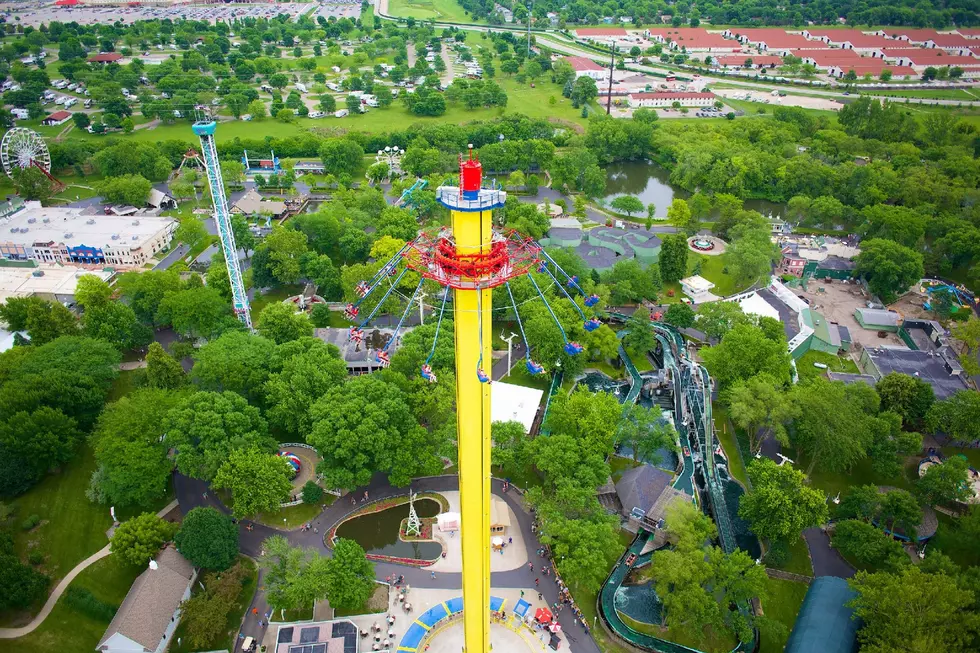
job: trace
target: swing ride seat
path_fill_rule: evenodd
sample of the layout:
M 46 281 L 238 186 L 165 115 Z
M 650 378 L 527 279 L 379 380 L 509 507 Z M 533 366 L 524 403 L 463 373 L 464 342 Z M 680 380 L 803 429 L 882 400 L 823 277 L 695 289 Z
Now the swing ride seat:
M 547 272 L 547 268 L 546 264 L 543 260 L 539 265 L 537 269 L 537 272 L 542 274 Z
M 538 375 L 544 373 L 544 369 L 542 365 L 538 364 L 529 358 L 526 361 L 526 368 L 529 373 L 533 375 Z
M 437 379 L 430 366 L 428 365 L 423 365 L 420 373 L 422 378 L 432 383 L 436 383 Z
M 489 383 L 490 378 L 482 368 L 477 368 L 477 377 L 481 383 Z
M 600 298 L 597 294 L 593 294 L 584 299 L 584 303 L 586 307 L 592 307 L 599 303 Z
M 567 354 L 572 355 L 577 355 L 583 351 L 582 345 L 578 343 L 573 341 L 568 341 L 564 346 L 564 350 Z
M 353 321 L 357 316 L 360 310 L 352 304 L 347 304 L 343 313 L 344 317 L 349 321 Z
M 360 344 L 363 340 L 364 334 L 363 330 L 357 327 L 351 327 L 349 331 L 349 340 Z
M 577 275 L 573 275 L 567 280 L 566 286 L 570 288 L 578 288 L 578 279 Z
M 366 282 L 362 281 L 357 284 L 355 289 L 356 293 L 361 297 L 366 296 L 370 288 Z
M 382 367 L 388 367 L 390 364 L 390 356 L 388 352 L 384 350 L 377 353 L 376 360 Z
M 584 323 L 584 327 L 585 331 L 590 332 L 594 331 L 602 325 L 601 321 L 597 318 L 593 317 Z

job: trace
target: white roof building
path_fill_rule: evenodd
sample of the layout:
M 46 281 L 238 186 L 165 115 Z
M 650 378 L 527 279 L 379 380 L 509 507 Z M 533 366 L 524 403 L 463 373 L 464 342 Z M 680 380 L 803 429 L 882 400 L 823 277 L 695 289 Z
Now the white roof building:
M 682 291 L 695 303 L 703 303 L 716 300 L 718 297 L 709 291 L 714 288 L 714 284 L 706 279 L 698 275 L 694 275 L 680 280 Z
M 73 302 L 78 279 L 86 275 L 93 275 L 107 282 L 115 274 L 110 270 L 89 270 L 50 264 L 34 267 L 0 267 L 0 304 L 9 298 L 35 296 L 51 301 L 57 301 L 65 303 Z
M 42 207 L 39 202 L 26 202 L 24 208 L 0 220 L 0 258 L 19 260 L 33 260 L 44 263 L 107 265 L 122 267 L 140 267 L 146 263 L 159 251 L 168 246 L 178 225 L 177 221 L 171 218 L 148 216 L 126 216 L 85 214 L 82 209 L 58 207 Z
M 503 382 L 494 382 L 491 387 L 492 398 L 491 403 L 491 422 L 499 422 L 516 421 L 522 424 L 526 432 L 530 432 L 544 393 L 542 390 L 520 386 Z

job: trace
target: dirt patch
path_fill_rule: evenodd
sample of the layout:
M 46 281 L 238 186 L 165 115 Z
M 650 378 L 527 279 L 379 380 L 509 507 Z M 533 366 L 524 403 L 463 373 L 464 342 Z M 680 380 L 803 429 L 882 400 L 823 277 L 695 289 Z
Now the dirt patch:
M 903 346 L 904 344 L 896 333 L 887 333 L 885 337 L 879 337 L 877 331 L 865 329 L 859 325 L 854 316 L 854 311 L 858 308 L 864 308 L 871 297 L 860 285 L 850 283 L 846 284 L 836 281 L 829 283 L 825 281 L 811 280 L 808 284 L 808 290 L 797 288 L 793 289 L 796 294 L 809 300 L 811 308 L 823 314 L 826 319 L 833 323 L 837 323 L 847 328 L 855 345 L 872 346 L 888 345 Z

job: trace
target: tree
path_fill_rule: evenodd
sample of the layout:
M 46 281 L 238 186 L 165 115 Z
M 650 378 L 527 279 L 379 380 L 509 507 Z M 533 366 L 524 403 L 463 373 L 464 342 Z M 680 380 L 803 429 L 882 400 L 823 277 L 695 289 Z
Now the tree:
M 961 390 L 945 400 L 934 403 L 927 413 L 926 422 L 929 428 L 934 431 L 945 433 L 953 437 L 966 440 L 975 439 L 977 424 L 980 424 L 980 394 L 967 390 Z
M 362 108 L 361 102 L 359 97 L 351 95 L 348 95 L 345 101 L 347 109 L 350 114 L 356 115 L 360 113 Z
M 648 315 L 645 310 L 640 309 L 633 314 L 626 322 L 626 328 L 628 332 L 623 338 L 624 344 L 632 350 L 645 353 L 654 350 L 658 344 L 654 334 L 653 328 Z
M 17 190 L 18 194 L 26 200 L 34 200 L 44 202 L 51 198 L 54 193 L 54 187 L 50 179 L 37 167 L 32 166 L 27 168 L 14 168 L 13 177 L 14 184 Z
M 905 423 L 914 424 L 922 422 L 935 400 L 934 392 L 930 384 L 916 377 L 896 372 L 892 372 L 879 379 L 875 387 L 881 399 L 881 409 L 891 411 L 900 415 Z
M 347 377 L 346 364 L 335 347 L 325 345 L 320 341 L 310 339 L 312 344 L 302 352 L 287 358 L 283 364 L 281 371 L 269 375 L 265 387 L 268 409 L 266 415 L 273 427 L 295 436 L 305 436 L 313 426 L 309 408 L 331 389 L 340 386 Z
M 612 450 L 622 409 L 615 397 L 607 393 L 594 394 L 581 390 L 555 399 L 545 425 L 552 433 L 573 434 L 585 444 L 590 451 L 607 452 Z
M 279 302 L 267 305 L 259 314 L 256 327 L 261 335 L 278 344 L 305 337 L 311 337 L 313 333 L 313 327 L 307 315 L 303 312 L 296 312 L 293 305 Z
M 966 347 L 966 352 L 960 356 L 960 362 L 966 372 L 972 376 L 976 376 L 980 375 L 980 362 L 978 362 L 978 356 L 980 356 L 980 319 L 971 316 L 969 320 L 965 322 L 957 324 L 952 327 L 952 333 L 954 337 L 964 343 Z
M 753 488 L 752 492 L 742 496 L 739 507 L 739 516 L 749 522 L 754 533 L 760 537 L 773 541 L 795 542 L 806 528 L 823 523 L 829 517 L 824 492 L 806 485 L 804 474 L 789 465 L 779 465 L 767 458 L 759 458 L 751 461 L 748 466 L 748 472 Z
M 248 574 L 244 564 L 240 561 L 222 573 L 211 572 L 205 575 L 203 582 L 203 591 L 196 593 L 181 604 L 181 622 L 186 630 L 186 635 L 191 645 L 198 648 L 206 647 L 210 643 L 219 639 L 226 633 L 228 614 L 234 605 L 247 579 Z
M 726 333 L 717 345 L 703 349 L 701 353 L 705 366 L 722 387 L 747 379 L 761 373 L 766 373 L 776 382 L 781 382 L 790 378 L 790 359 L 784 338 L 777 340 L 769 339 L 763 330 L 750 324 L 739 324 Z
M 327 566 L 327 575 L 326 596 L 331 605 L 343 610 L 354 611 L 364 606 L 373 594 L 376 586 L 374 578 L 374 564 L 367 560 L 363 547 L 353 540 L 341 538 L 334 543 L 333 555 Z
M 256 243 L 255 235 L 250 228 L 247 220 L 244 215 L 234 214 L 231 217 L 232 228 L 236 246 L 245 251 L 246 257 L 248 256 L 250 251 L 254 251 Z
M 229 324 L 228 320 L 233 319 L 228 308 L 228 304 L 217 289 L 202 286 L 189 288 L 168 294 L 160 301 L 156 319 L 159 323 L 172 325 L 175 331 L 186 336 L 211 338 Z
M 980 630 L 980 618 L 975 611 L 975 595 L 969 589 L 958 587 L 956 579 L 945 574 L 929 574 L 912 565 L 907 565 L 896 573 L 881 572 L 871 573 L 860 571 L 848 582 L 858 595 L 849 605 L 864 624 L 858 633 L 862 652 L 883 653 L 893 651 L 944 651 L 950 653 L 964 653 L 974 649 L 975 638 Z
M 137 174 L 129 174 L 121 176 L 108 178 L 96 185 L 96 189 L 105 201 L 126 204 L 141 208 L 145 205 L 151 189 L 151 184 L 149 180 Z
M 694 235 L 698 229 L 698 221 L 694 219 L 691 211 L 686 201 L 680 198 L 674 198 L 667 210 L 667 215 L 669 222 L 690 236 Z
M 696 326 L 710 338 L 720 340 L 730 331 L 737 326 L 751 324 L 751 318 L 743 312 L 740 305 L 736 302 L 715 301 L 704 304 L 700 306 L 697 313 Z
M 146 357 L 146 382 L 149 387 L 163 389 L 176 389 L 184 384 L 185 376 L 181 364 L 165 351 L 158 342 L 152 342 L 149 346 Z
M 191 510 L 184 516 L 180 528 L 173 538 L 179 552 L 192 564 L 212 570 L 222 571 L 228 569 L 235 561 L 239 552 L 239 535 L 237 526 L 228 515 L 223 514 L 211 507 L 199 507 Z
M 694 311 L 688 304 L 682 303 L 676 303 L 669 306 L 663 317 L 663 321 L 680 329 L 694 327 L 696 316 Z
M 922 519 L 922 510 L 912 493 L 902 489 L 892 489 L 886 493 L 881 501 L 878 516 L 881 525 L 894 534 L 897 530 L 902 533 L 912 541 L 916 541 L 916 530 Z
M 25 609 L 41 599 L 46 595 L 50 578 L 31 566 L 23 564 L 14 553 L 14 545 L 12 536 L 5 532 L 0 532 L 0 609 Z
M 183 242 L 193 249 L 204 239 L 208 237 L 208 233 L 201 220 L 193 215 L 186 215 L 180 219 L 180 225 L 175 233 L 175 237 L 179 242 Z
M 659 409 L 646 408 L 637 404 L 632 404 L 625 409 L 617 435 L 617 443 L 628 448 L 635 462 L 643 461 L 655 465 L 661 462 L 660 450 L 672 451 L 676 449 L 677 435 L 673 427 L 666 420 Z
M 262 403 L 263 395 L 263 385 L 269 376 L 271 359 L 276 350 L 275 343 L 263 337 L 255 336 L 239 331 L 229 331 L 197 350 L 194 355 L 196 361 L 191 374 L 201 389 L 221 392 L 226 391 L 236 392 L 250 400 L 257 405 Z
M 168 447 L 161 441 L 164 431 L 163 424 L 168 412 L 183 399 L 180 394 L 158 389 L 145 388 L 137 390 L 107 406 L 100 416 L 91 440 L 94 449 L 97 468 L 92 477 L 89 495 L 98 502 L 122 506 L 149 506 L 166 493 L 167 484 L 173 469 L 173 463 L 168 457 Z
M 269 254 L 269 265 L 272 274 L 278 282 L 284 284 L 295 283 L 300 277 L 302 271 L 301 264 L 303 255 L 307 250 L 307 236 L 302 232 L 280 226 L 276 226 L 263 243 Z
M 77 129 L 82 130 L 87 129 L 91 122 L 87 113 L 77 112 L 72 114 L 73 123 Z
M 257 409 L 249 405 L 241 396 L 231 392 L 222 393 L 201 391 L 190 396 L 169 412 L 164 422 L 166 435 L 165 442 L 168 447 L 176 448 L 176 464 L 179 471 L 185 475 L 206 480 L 212 480 L 222 464 L 234 450 L 250 448 L 270 452 L 275 450 L 275 441 L 268 435 L 266 423 Z
M 87 336 L 109 342 L 119 350 L 128 350 L 144 347 L 152 341 L 152 332 L 144 325 L 138 321 L 132 308 L 120 302 L 105 301 L 101 304 L 86 306 L 81 321 L 83 332 Z
M 631 218 L 632 213 L 637 213 L 643 210 L 644 206 L 641 200 L 634 196 L 630 195 L 624 195 L 612 199 L 611 206 L 618 211 L 625 213 Z
M 307 504 L 316 504 L 321 501 L 324 493 L 323 489 L 313 480 L 309 480 L 303 485 L 301 494 L 303 502 Z
M 311 408 L 313 428 L 306 438 L 324 458 L 319 467 L 330 487 L 351 488 L 367 484 L 374 472 L 387 473 L 391 483 L 397 486 L 407 485 L 413 477 L 440 470 L 442 465 L 436 454 L 434 437 L 417 423 L 408 404 L 408 397 L 398 387 L 376 375 L 352 377 L 339 386 L 329 389 Z
M 0 423 L 0 458 L 3 474 L 0 478 L 0 495 L 14 495 L 22 493 L 36 483 L 51 469 L 70 460 L 74 455 L 81 436 L 77 422 L 58 409 L 39 405 L 32 410 L 6 411 L 3 419 Z M 16 392 L 12 383 L 4 390 Z M 67 392 L 71 388 L 58 388 Z
M 295 472 L 284 458 L 272 453 L 265 453 L 252 448 L 232 450 L 215 475 L 212 486 L 217 489 L 227 489 L 231 491 L 233 500 L 232 514 L 237 518 L 243 518 L 261 512 L 274 512 L 288 498 L 292 487 L 291 479 Z
M 127 563 L 135 566 L 144 567 L 154 558 L 159 551 L 174 535 L 177 529 L 177 525 L 151 513 L 146 512 L 123 522 L 115 529 L 110 542 L 110 548 L 113 554 L 117 555 Z
M 858 520 L 843 520 L 835 524 L 831 544 L 845 557 L 861 566 L 883 568 L 896 570 L 908 565 L 908 557 L 899 543 L 872 524 Z
M 663 236 L 660 255 L 658 260 L 662 279 L 666 283 L 676 282 L 687 275 L 687 262 L 689 249 L 686 238 L 682 233 Z
M 869 288 L 874 293 L 886 304 L 893 302 L 899 294 L 904 293 L 917 281 L 922 278 L 924 271 L 922 255 L 916 251 L 892 241 L 883 239 L 872 239 L 862 242 L 861 251 L 855 259 L 855 275 L 867 279 Z
M 865 457 L 876 426 L 872 421 L 878 408 L 879 400 L 873 388 L 865 385 L 847 385 L 842 382 L 815 377 L 797 385 L 790 392 L 799 413 L 790 437 L 798 452 L 805 455 L 809 461 L 808 474 L 818 463 L 822 469 L 843 473 Z
M 972 489 L 967 481 L 968 461 L 959 455 L 945 459 L 942 463 L 930 465 L 915 484 L 915 492 L 922 503 L 926 505 L 944 504 L 953 501 L 964 501 L 972 496 Z
M 763 442 L 772 436 L 784 446 L 788 446 L 789 442 L 786 426 L 796 414 L 795 406 L 779 382 L 764 373 L 735 383 L 729 388 L 726 399 L 729 407 L 729 414 L 735 425 L 744 430 L 748 436 L 750 453 L 755 453 L 759 451 Z
M 595 80 L 587 76 L 581 76 L 574 80 L 570 98 L 574 107 L 587 104 L 598 96 L 598 89 Z
M 260 121 L 267 117 L 267 111 L 265 103 L 259 98 L 248 103 L 247 108 L 247 112 L 252 118 L 254 120 Z
M 326 597 L 330 571 L 330 559 L 322 556 L 315 550 L 291 547 L 285 537 L 277 535 L 264 540 L 262 563 L 267 572 L 264 578 L 270 604 L 275 609 L 291 609 L 302 606 L 308 606 Z
M 319 149 L 319 156 L 324 165 L 326 174 L 340 175 L 345 173 L 353 174 L 361 167 L 362 159 L 364 152 L 361 146 L 355 141 L 345 138 L 336 138 L 325 142 Z

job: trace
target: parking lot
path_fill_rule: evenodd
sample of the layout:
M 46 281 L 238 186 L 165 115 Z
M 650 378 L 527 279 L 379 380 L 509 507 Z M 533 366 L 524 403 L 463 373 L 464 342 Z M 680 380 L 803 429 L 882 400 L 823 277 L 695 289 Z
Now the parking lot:
M 25 2 L 21 3 L 6 3 L 0 6 L 0 11 L 10 20 L 19 19 L 19 24 L 36 26 L 54 21 L 79 23 L 84 25 L 115 22 L 132 23 L 140 20 L 181 19 L 215 22 L 247 17 L 262 18 L 272 18 L 281 14 L 288 14 L 294 18 L 314 9 L 317 5 L 298 3 L 282 3 L 207 5 L 159 5 L 136 7 L 119 6 L 67 7 L 56 7 L 53 2 Z M 349 4 L 327 4 L 318 11 L 330 10 L 347 11 Z M 347 13 L 323 13 L 324 16 L 335 15 L 339 17 Z M 355 5 L 355 15 L 359 12 L 359 5 Z

